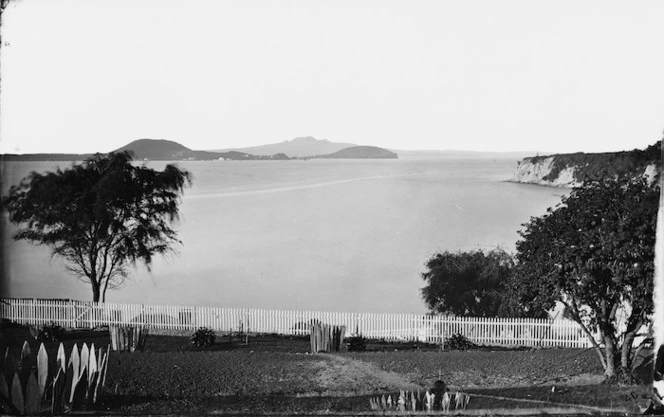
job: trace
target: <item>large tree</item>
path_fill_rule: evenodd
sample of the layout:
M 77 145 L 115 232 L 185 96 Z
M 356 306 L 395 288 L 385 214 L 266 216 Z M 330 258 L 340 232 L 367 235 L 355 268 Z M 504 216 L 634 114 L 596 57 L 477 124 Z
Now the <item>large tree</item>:
M 130 153 L 124 152 L 97 155 L 79 164 L 66 169 L 43 173 L 33 172 L 19 184 L 11 187 L 7 196 L 2 198 L 2 206 L 9 214 L 10 221 L 19 227 L 13 238 L 49 246 L 54 256 L 62 257 L 68 270 L 91 285 L 94 301 L 104 301 L 107 289 L 119 286 L 128 275 L 129 267 L 141 261 L 150 267 L 153 256 L 174 251 L 174 244 L 179 243 L 171 224 L 178 217 L 180 196 L 185 186 L 191 183 L 191 173 L 168 164 L 162 172 L 143 166 L 133 165 Z
M 553 308 L 557 301 L 564 305 L 566 315 L 579 323 L 597 352 L 607 377 L 629 376 L 633 364 L 634 340 L 641 328 L 649 323 L 653 308 L 654 251 L 659 193 L 659 184 L 650 184 L 644 179 L 622 178 L 586 182 L 582 187 L 576 188 L 554 209 L 549 209 L 545 215 L 531 219 L 520 233 L 521 239 L 517 244 L 517 262 L 510 286 L 512 293 L 519 303 L 534 308 Z
M 421 275 L 427 285 L 421 289 L 421 294 L 425 303 L 432 313 L 445 313 L 460 316 L 487 317 L 524 316 L 541 316 L 545 311 L 518 311 L 509 303 L 510 299 L 505 297 L 507 282 L 515 260 L 501 248 L 486 252 L 479 250 L 464 252 L 445 252 L 436 254 L 430 258 L 426 264 L 427 270 Z

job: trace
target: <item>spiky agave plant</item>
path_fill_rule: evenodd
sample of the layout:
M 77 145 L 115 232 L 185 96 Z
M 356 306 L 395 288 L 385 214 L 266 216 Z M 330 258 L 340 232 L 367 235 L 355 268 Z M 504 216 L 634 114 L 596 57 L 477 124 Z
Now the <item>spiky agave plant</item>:
M 9 353 L 9 348 L 6 349 L 0 376 L 0 404 L 5 414 L 21 415 L 25 414 L 34 415 L 49 411 L 53 414 L 84 410 L 96 403 L 100 390 L 104 385 L 110 347 L 96 350 L 93 343 L 89 348 L 85 343 L 81 354 L 75 343 L 68 361 L 61 342 L 55 360 L 55 375 L 49 375 L 49 357 L 42 342 L 36 357 L 32 354 L 26 340 L 18 360 Z M 46 398 L 47 387 L 51 389 L 51 395 Z M 33 369 L 37 371 L 36 376 Z

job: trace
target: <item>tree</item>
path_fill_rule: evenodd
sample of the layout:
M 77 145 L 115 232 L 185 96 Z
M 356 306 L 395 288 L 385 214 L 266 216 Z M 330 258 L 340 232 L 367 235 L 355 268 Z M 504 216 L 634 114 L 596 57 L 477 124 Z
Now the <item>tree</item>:
M 141 260 L 149 269 L 154 255 L 173 252 L 174 243 L 180 243 L 170 225 L 178 216 L 179 197 L 185 185 L 191 185 L 191 173 L 168 164 L 161 172 L 142 166 L 133 166 L 131 154 L 123 153 L 98 154 L 82 163 L 63 170 L 41 174 L 34 171 L 19 184 L 11 187 L 7 196 L 2 198 L 2 206 L 9 214 L 9 220 L 19 226 L 13 238 L 49 246 L 53 255 L 63 258 L 67 269 L 92 286 L 93 301 L 105 301 L 106 289 L 118 287 L 128 275 L 128 268 Z
M 566 315 L 578 323 L 590 340 L 605 370 L 605 375 L 613 379 L 630 376 L 634 353 L 633 344 L 638 331 L 649 322 L 653 309 L 654 250 L 660 185 L 648 183 L 645 179 L 618 178 L 601 181 L 590 181 L 575 189 L 554 209 L 550 208 L 544 216 L 531 218 L 520 233 L 521 239 L 517 244 L 517 262 L 510 285 L 511 292 L 521 305 L 550 309 L 558 302 L 564 305 Z M 594 337 L 597 331 L 599 341 Z
M 510 272 L 514 264 L 513 258 L 503 250 L 497 249 L 486 253 L 482 251 L 459 252 L 453 253 L 448 251 L 432 256 L 426 264 L 428 270 L 421 275 L 428 285 L 421 289 L 421 295 L 431 312 L 448 313 L 459 316 L 492 317 L 529 315 L 526 311 L 516 312 L 505 298 L 505 291 Z

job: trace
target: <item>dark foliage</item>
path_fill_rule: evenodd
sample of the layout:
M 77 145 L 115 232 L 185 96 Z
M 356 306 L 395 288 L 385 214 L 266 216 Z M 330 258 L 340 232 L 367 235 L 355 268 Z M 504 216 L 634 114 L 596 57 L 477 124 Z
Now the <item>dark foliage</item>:
M 208 347 L 214 345 L 216 338 L 215 332 L 206 327 L 199 327 L 191 337 L 191 343 L 196 347 L 204 347 L 202 348 Z
M 60 326 L 53 322 L 43 326 L 38 329 L 36 339 L 38 343 L 47 342 L 61 342 L 64 338 L 66 330 L 61 326 Z
M 549 209 L 546 215 L 531 220 L 520 233 L 521 239 L 517 244 L 517 265 L 513 272 L 509 291 L 524 308 L 550 309 L 559 301 L 565 306 L 567 316 L 577 321 L 588 334 L 598 330 L 602 341 L 592 341 L 609 377 L 617 375 L 619 366 L 622 373 L 628 373 L 633 361 L 632 343 L 638 330 L 650 321 L 653 308 L 654 249 L 660 186 L 648 184 L 645 179 L 621 179 L 586 182 L 583 187 L 577 188 L 554 209 Z M 624 306 L 630 307 L 623 311 L 626 317 L 624 330 L 618 330 L 619 313 Z
M 425 303 L 432 313 L 446 313 L 461 316 L 488 317 L 541 317 L 545 312 L 541 310 L 533 309 L 527 310 L 519 309 L 519 305 L 512 303 L 507 296 L 506 290 L 510 272 L 514 265 L 514 259 L 503 250 L 497 249 L 486 253 L 482 251 L 460 252 L 453 253 L 448 251 L 434 255 L 426 264 L 428 270 L 421 275 L 427 285 L 420 290 Z
M 165 254 L 173 251 L 173 245 L 179 242 L 170 224 L 177 219 L 179 198 L 185 185 L 191 182 L 190 173 L 168 164 L 162 172 L 132 164 L 130 153 L 125 153 L 98 154 L 78 165 L 54 172 L 41 173 L 33 172 L 19 184 L 11 187 L 8 196 L 2 198 L 2 208 L 8 212 L 10 221 L 20 226 L 13 238 L 49 246 L 53 255 L 64 258 L 69 271 L 91 284 L 94 301 L 105 301 L 106 289 L 118 287 L 127 276 L 129 267 L 142 260 L 149 268 L 154 254 Z
M 348 347 L 348 351 L 366 351 L 367 345 L 367 339 L 361 335 L 353 335 L 345 339 L 345 341 Z
M 463 351 L 475 348 L 478 346 L 471 341 L 461 333 L 456 333 L 445 339 L 444 346 L 445 349 L 455 350 L 459 350 Z

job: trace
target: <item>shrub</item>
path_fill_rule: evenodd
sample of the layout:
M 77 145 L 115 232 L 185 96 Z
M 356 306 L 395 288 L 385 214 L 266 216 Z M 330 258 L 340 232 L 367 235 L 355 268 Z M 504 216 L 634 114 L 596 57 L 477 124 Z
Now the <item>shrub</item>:
M 454 350 L 460 350 L 464 351 L 470 349 L 475 348 L 477 345 L 471 341 L 461 333 L 454 333 L 449 338 L 445 339 L 445 347 Z
M 215 342 L 216 337 L 214 331 L 206 327 L 201 327 L 196 330 L 196 332 L 192 335 L 191 340 L 192 344 L 197 347 L 207 347 L 213 345 Z
M 60 342 L 64 339 L 65 330 L 63 327 L 53 322 L 49 324 L 45 325 L 38 329 L 36 338 L 39 343 L 46 342 Z
M 347 346 L 349 351 L 366 351 L 367 339 L 361 335 L 353 335 L 346 339 Z

